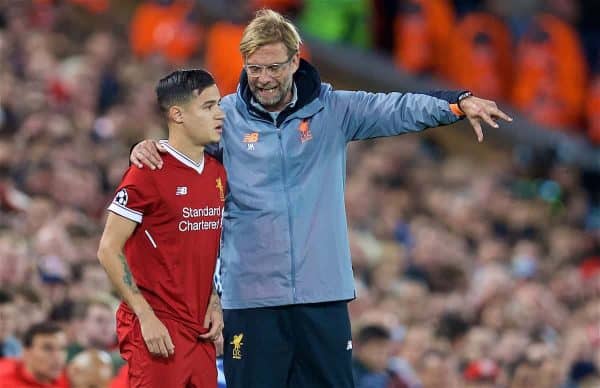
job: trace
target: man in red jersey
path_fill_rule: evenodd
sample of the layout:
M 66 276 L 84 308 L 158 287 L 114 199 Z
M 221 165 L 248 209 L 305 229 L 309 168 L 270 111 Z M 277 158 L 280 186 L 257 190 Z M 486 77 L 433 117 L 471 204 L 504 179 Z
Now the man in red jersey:
M 0 361 L 0 388 L 67 388 L 69 385 L 66 378 L 65 369 L 67 354 L 67 336 L 59 325 L 51 322 L 43 322 L 31 326 L 24 335 L 23 342 L 23 359 L 15 359 L 7 358 Z
M 204 152 L 204 145 L 219 141 L 225 113 L 219 107 L 220 94 L 211 75 L 204 70 L 183 70 L 174 72 L 159 81 L 156 91 L 159 105 L 168 119 L 169 137 L 163 144 L 168 151 L 163 170 L 142 169 L 132 166 L 127 170 L 112 202 L 98 252 L 99 259 L 124 300 L 117 313 L 117 332 L 121 353 L 129 365 L 130 387 L 216 387 L 217 377 L 214 341 L 219 337 L 223 324 L 220 302 L 212 282 L 219 245 L 226 181 L 224 168 L 218 161 Z

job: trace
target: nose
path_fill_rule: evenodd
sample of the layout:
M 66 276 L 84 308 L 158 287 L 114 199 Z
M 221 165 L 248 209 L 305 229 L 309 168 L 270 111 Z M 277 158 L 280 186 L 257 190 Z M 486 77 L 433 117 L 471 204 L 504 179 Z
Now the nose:
M 215 115 L 215 119 L 219 120 L 223 120 L 225 116 L 225 113 L 220 106 L 217 106 L 216 114 Z
M 260 75 L 257 78 L 257 83 L 261 85 L 264 85 L 269 83 L 272 79 L 272 77 L 268 75 L 266 70 L 264 67 L 261 71 Z

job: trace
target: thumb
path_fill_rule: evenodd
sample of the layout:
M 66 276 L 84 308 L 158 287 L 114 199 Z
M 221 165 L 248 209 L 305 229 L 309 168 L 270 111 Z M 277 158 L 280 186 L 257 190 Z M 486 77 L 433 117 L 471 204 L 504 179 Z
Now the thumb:
M 155 143 L 156 147 L 159 152 L 163 153 L 167 152 L 167 148 L 162 144 L 157 141 L 155 141 Z
M 212 315 L 210 310 L 206 313 L 204 321 L 204 327 L 206 328 L 210 328 L 210 325 L 212 321 Z

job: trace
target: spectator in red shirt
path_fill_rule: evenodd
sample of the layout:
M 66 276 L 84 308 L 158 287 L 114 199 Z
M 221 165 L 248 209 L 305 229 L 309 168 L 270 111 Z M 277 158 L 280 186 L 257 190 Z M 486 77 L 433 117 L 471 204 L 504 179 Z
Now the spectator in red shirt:
M 31 327 L 25 334 L 23 340 L 24 351 L 22 359 L 7 359 L 0 361 L 0 388 L 12 388 L 16 387 L 27 388 L 65 388 L 69 386 L 64 372 L 66 361 L 66 354 L 67 338 L 60 326 L 51 322 L 42 322 Z

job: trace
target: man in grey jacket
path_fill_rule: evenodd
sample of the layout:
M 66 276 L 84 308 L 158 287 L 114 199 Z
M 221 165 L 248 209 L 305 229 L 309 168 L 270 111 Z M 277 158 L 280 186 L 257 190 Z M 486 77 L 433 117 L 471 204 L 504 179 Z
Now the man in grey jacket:
M 237 93 L 224 97 L 221 106 L 226 115 L 223 134 L 217 152 L 221 152 L 228 177 L 229 187 L 224 212 L 221 258 L 222 305 L 224 310 L 225 370 L 228 387 L 353 387 L 351 357 L 352 345 L 347 303 L 355 297 L 344 202 L 346 147 L 349 141 L 402 134 L 453 123 L 463 116 L 470 121 L 480 142 L 482 137 L 481 121 L 497 128 L 496 119 L 511 120 L 494 102 L 477 98 L 466 92 L 438 92 L 433 95 L 400 93 L 379 94 L 360 91 L 334 91 L 330 85 L 322 83 L 315 68 L 299 57 L 300 38 L 294 26 L 279 14 L 263 9 L 247 26 L 239 46 L 245 64 Z M 160 147 L 154 140 L 145 140 L 132 149 L 131 161 L 140 167 L 161 168 Z

